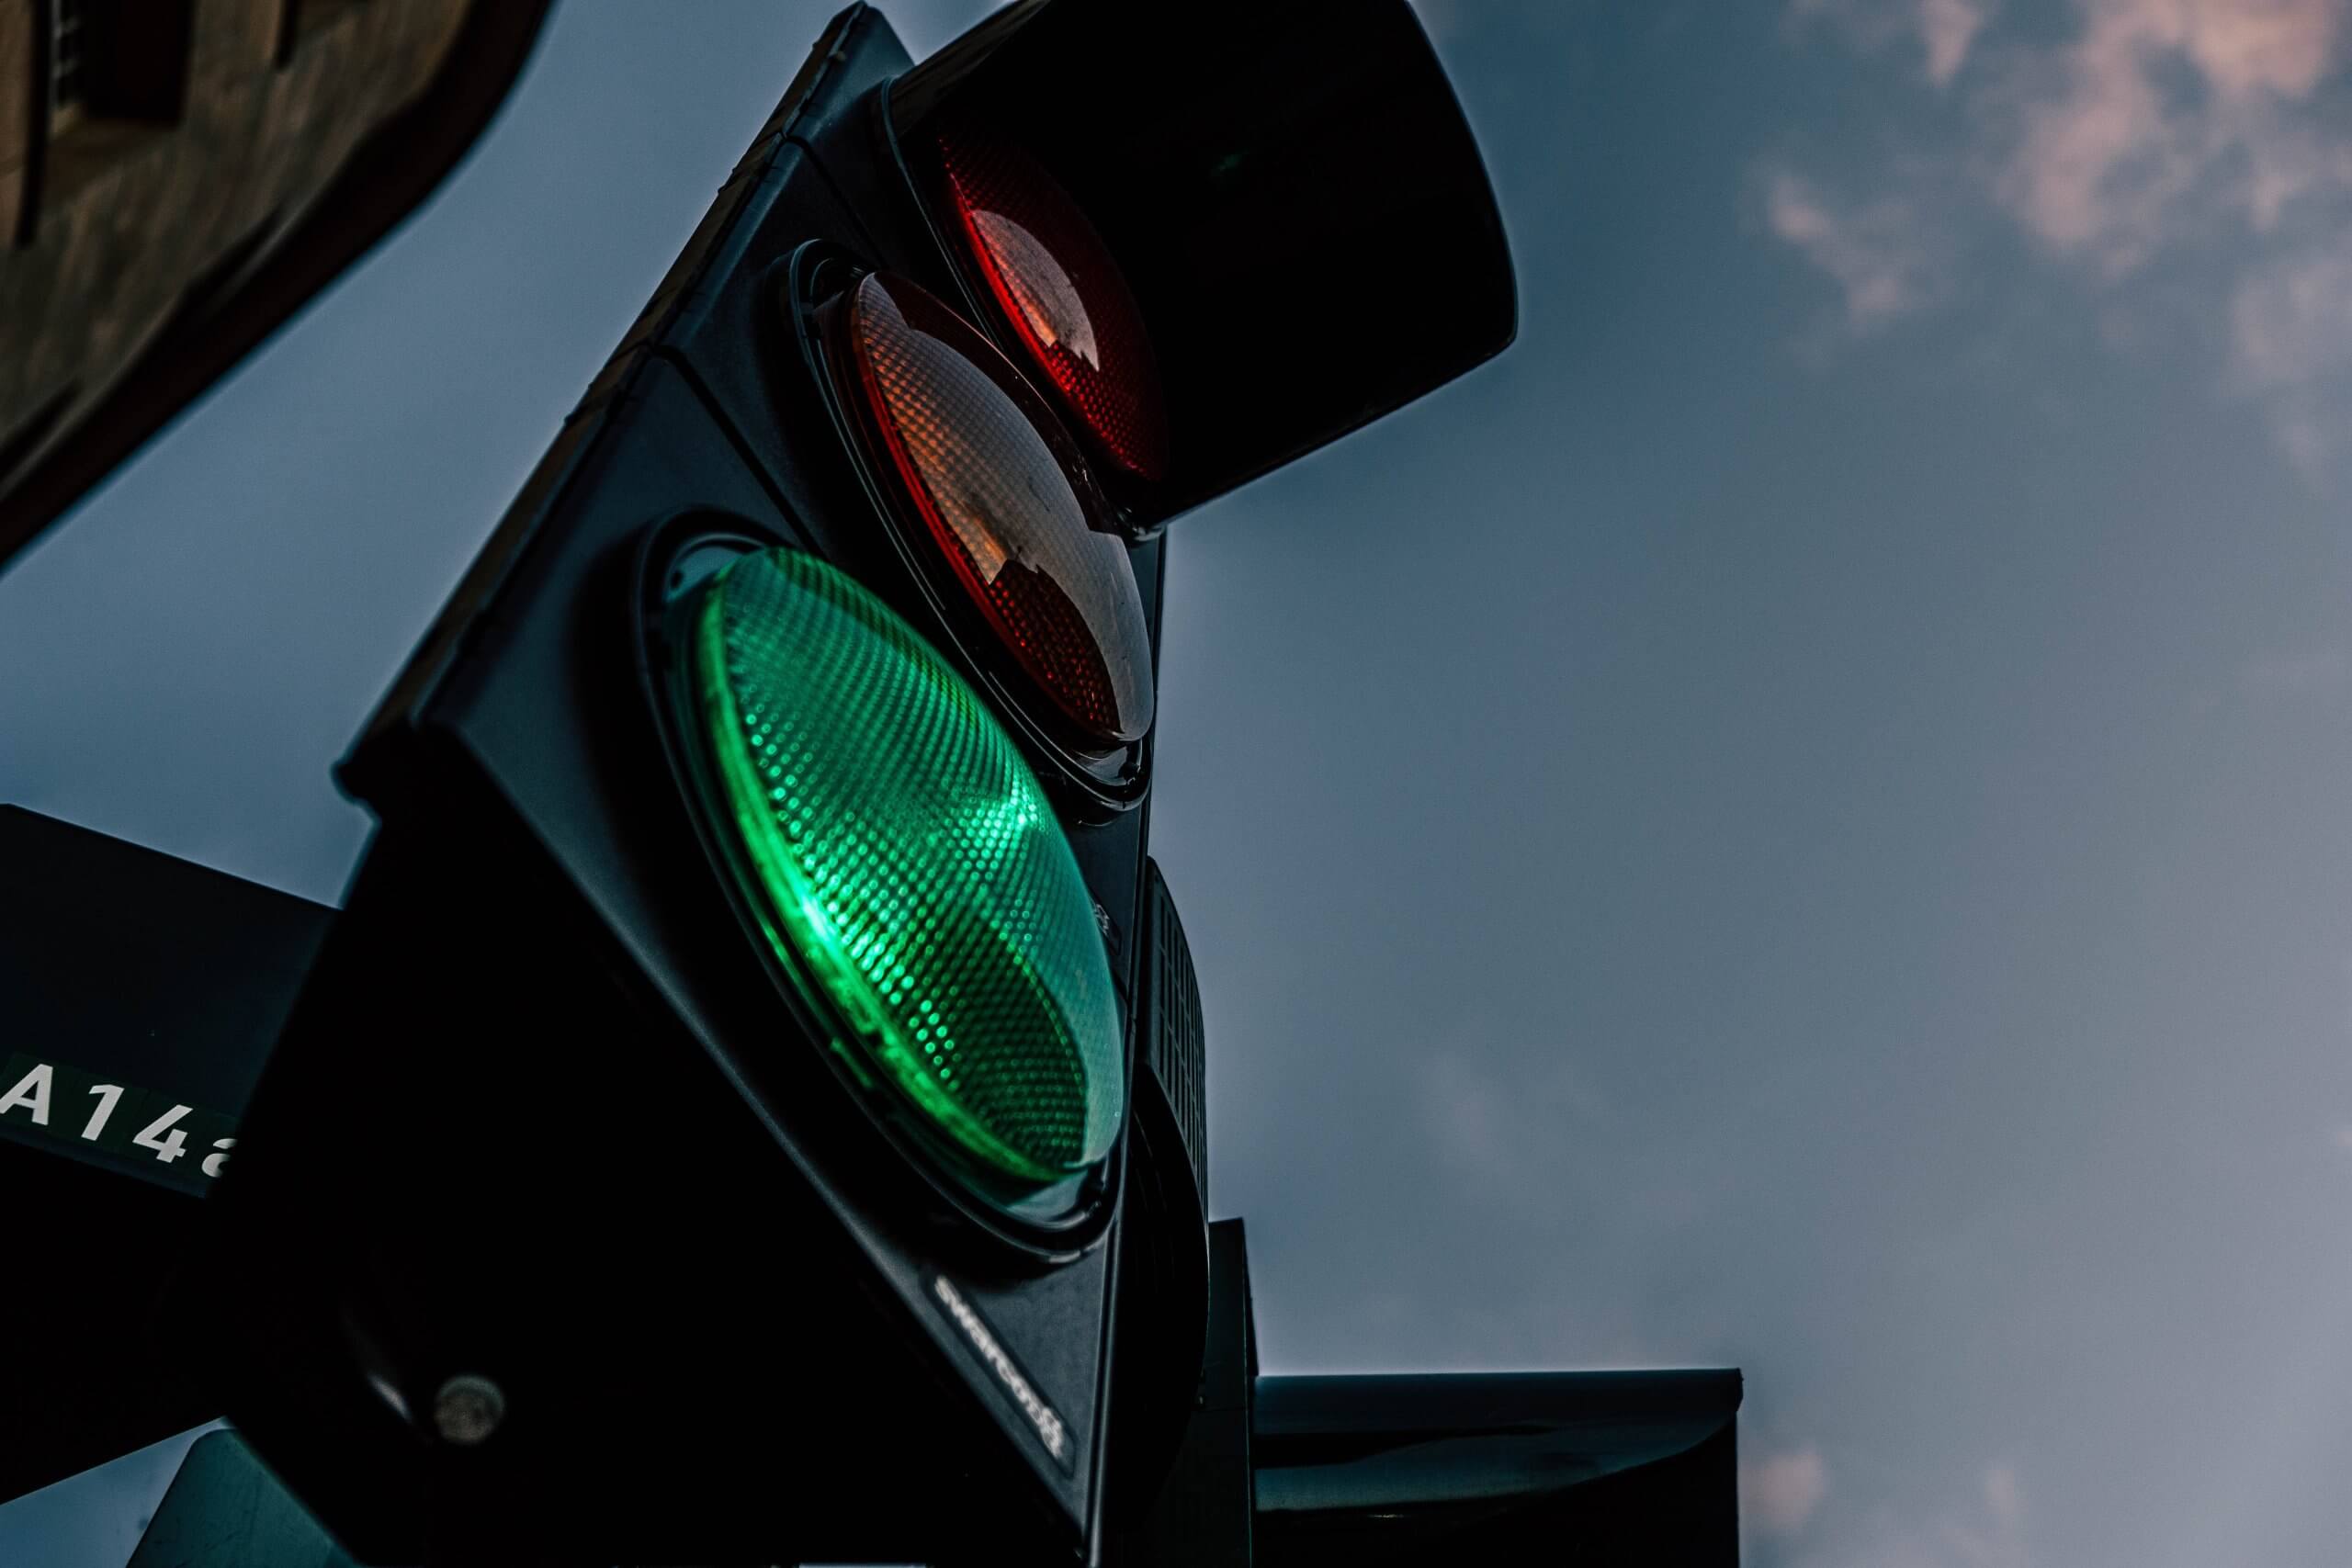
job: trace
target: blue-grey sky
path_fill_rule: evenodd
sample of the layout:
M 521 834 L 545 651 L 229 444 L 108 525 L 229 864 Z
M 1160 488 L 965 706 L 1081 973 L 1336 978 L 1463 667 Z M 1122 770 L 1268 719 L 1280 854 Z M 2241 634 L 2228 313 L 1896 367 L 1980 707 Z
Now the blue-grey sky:
M 1733 1363 L 1747 1369 L 1747 1562 L 1770 1568 L 2312 1568 L 2343 1562 L 2352 1513 L 2352 0 L 1432 0 L 1422 8 L 1486 151 L 1518 258 L 1523 328 L 1508 355 L 1406 412 L 1180 523 L 1172 532 L 1153 843 L 1187 918 L 1209 1015 L 1214 1208 L 1249 1217 L 1263 1358 L 1270 1371 Z M 566 3 L 503 120 L 430 208 L 0 581 L 0 796 L 322 899 L 337 897 L 367 829 L 326 773 L 675 250 L 820 26 L 826 5 Z M 0 1508 L 0 1560 L 119 1565 L 148 1479 L 128 1474 Z M 953 36 L 978 5 L 884 5 L 919 51 Z

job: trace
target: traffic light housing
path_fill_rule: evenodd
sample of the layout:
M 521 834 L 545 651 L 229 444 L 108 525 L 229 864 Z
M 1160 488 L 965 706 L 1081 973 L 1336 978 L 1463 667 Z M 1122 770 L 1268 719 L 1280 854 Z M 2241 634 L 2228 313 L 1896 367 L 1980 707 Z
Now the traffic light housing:
M 381 827 L 254 1102 L 196 1296 L 229 1414 L 358 1557 L 1098 1559 L 1181 1440 L 1209 1313 L 1197 1005 L 1172 905 L 1145 854 L 1167 520 L 1457 375 L 1509 341 L 1513 288 L 1491 194 L 1443 75 L 1405 3 L 1130 4 L 1025 0 L 915 69 L 876 11 L 837 17 L 364 733 L 341 773 Z

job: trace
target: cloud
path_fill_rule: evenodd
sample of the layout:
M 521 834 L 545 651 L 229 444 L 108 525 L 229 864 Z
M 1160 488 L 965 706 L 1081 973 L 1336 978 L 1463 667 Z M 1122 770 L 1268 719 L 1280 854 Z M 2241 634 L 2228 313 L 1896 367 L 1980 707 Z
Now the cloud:
M 2315 246 L 2281 256 L 2245 273 L 2235 289 L 2228 312 L 2232 378 L 2240 389 L 2267 400 L 2275 434 L 2290 459 L 2315 483 L 2323 479 L 2352 434 L 2352 223 L 2347 223 L 2334 247 Z
M 1826 1495 L 1828 1483 L 1825 1463 L 1816 1449 L 1810 1447 L 1785 1451 L 1740 1467 L 1741 1512 L 1743 1519 L 1766 1534 L 1787 1536 L 1801 1531 Z
M 2205 219 L 2211 204 L 2241 210 L 2258 231 L 2275 227 L 2295 200 L 2352 182 L 2352 149 L 2329 143 L 2294 112 L 2327 76 L 2346 9 L 2345 0 L 2076 0 L 2081 33 L 2053 51 L 2018 53 L 2003 90 L 2009 110 L 2008 146 L 1997 180 L 1999 197 L 2026 230 L 2053 252 L 2089 261 L 2111 276 L 2128 273 Z
M 2022 1489 L 2015 1469 L 2005 1462 L 1996 1464 L 1988 1470 L 1985 1479 L 1986 1498 L 1996 1524 L 2004 1530 L 2014 1533 L 2022 1528 L 2024 1510 Z
M 1903 40 L 1916 43 L 1922 50 L 1924 72 L 1928 81 L 1939 89 L 1948 86 L 1967 63 L 1976 40 L 1993 17 L 1996 0 L 1792 0 L 1790 16 L 1800 23 L 1819 19 L 1833 23 L 1860 48 L 1875 51 Z
M 1974 41 L 1989 19 L 1990 6 L 1986 0 L 1920 0 L 1918 14 L 1920 33 L 1926 48 L 1928 76 L 1939 88 L 1947 86 L 1963 67 Z
M 1775 236 L 1797 248 L 1842 288 L 1848 325 L 1863 333 L 1925 307 L 1938 295 L 1939 270 L 1928 230 L 1909 203 L 1890 197 L 1862 206 L 1840 206 L 1794 170 L 1781 166 L 1767 173 L 1765 199 L 1767 220 Z
M 1941 1532 L 1950 1561 L 1964 1568 L 2030 1568 L 2030 1559 L 2024 1534 L 2026 1506 L 2021 1483 L 2014 1468 L 2005 1462 L 1990 1466 L 1984 1478 L 1984 1517 L 1980 1520 L 1947 1524 Z
M 2034 1568 L 2027 1530 L 2028 1506 L 2024 1485 L 2014 1466 L 1996 1461 L 1980 1476 L 1967 1506 L 1925 1520 L 1881 1508 L 1858 1518 L 1824 1521 L 1833 1527 L 1826 1551 L 1812 1561 L 1839 1568 Z
M 2352 366 L 2352 254 L 2335 250 L 2314 250 L 2286 257 L 2251 272 L 2242 280 L 2230 307 L 2231 343 L 2236 372 L 2255 389 L 2298 385 L 2327 378 Z
M 1521 1142 L 1512 1126 L 1511 1108 L 1500 1084 L 1471 1063 L 1450 1054 L 1439 1054 L 1424 1064 L 1423 1104 L 1430 1134 L 1442 1161 L 1454 1168 L 1486 1179 L 1507 1183 L 1517 1170 L 1516 1152 Z
M 1608 1102 L 1567 1065 L 1556 1062 L 1522 1080 L 1506 1083 L 1479 1053 L 1449 1045 L 1433 1053 L 1421 1066 L 1419 1103 L 1435 1153 L 1442 1164 L 1480 1182 L 1507 1190 L 1523 1187 L 1529 1172 L 1558 1149 L 1562 1139 L 1608 1119 Z
M 2339 79 L 2352 39 L 2352 0 L 2068 0 L 2058 37 L 1997 29 L 1991 0 L 1792 0 L 1792 18 L 1832 17 L 1858 46 L 1873 50 L 1895 35 L 1918 38 L 1936 86 L 1960 85 L 1965 113 L 1926 120 L 1938 142 L 1909 147 L 1880 188 L 1916 189 L 1923 169 L 1942 171 L 1933 209 L 1956 233 L 1971 215 L 2013 232 L 2090 294 L 2099 320 L 2161 321 L 2184 339 L 2218 344 L 2220 386 L 2260 409 L 2282 453 L 2318 489 L 2352 450 L 2352 126 L 2340 112 Z M 1872 326 L 1943 301 L 1925 251 L 1900 245 L 1903 197 L 1860 200 L 1842 211 L 1821 203 L 1808 176 L 1784 170 L 1773 227 L 1845 285 L 1851 324 Z

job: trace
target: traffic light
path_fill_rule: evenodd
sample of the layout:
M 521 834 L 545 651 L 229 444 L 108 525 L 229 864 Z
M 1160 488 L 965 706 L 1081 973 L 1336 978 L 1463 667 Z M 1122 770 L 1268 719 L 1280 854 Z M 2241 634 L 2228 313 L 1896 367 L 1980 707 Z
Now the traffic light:
M 1148 1507 L 1190 1419 L 1210 1312 L 1198 1000 L 1173 904 L 1146 853 L 1166 522 L 1498 353 L 1514 330 L 1514 288 L 1492 195 L 1442 70 L 1404 0 L 1024 0 L 915 67 L 875 10 L 836 17 L 346 760 L 341 776 L 381 826 L 250 1110 L 201 1277 L 209 1357 L 230 1414 L 263 1457 L 362 1560 L 1097 1560 Z

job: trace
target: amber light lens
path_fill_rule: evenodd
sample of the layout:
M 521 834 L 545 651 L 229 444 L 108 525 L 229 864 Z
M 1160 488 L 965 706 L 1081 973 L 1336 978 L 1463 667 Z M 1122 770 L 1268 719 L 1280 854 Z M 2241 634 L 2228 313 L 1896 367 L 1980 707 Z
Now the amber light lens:
M 1029 153 L 1009 142 L 980 137 L 943 137 L 938 143 L 940 163 L 957 231 L 996 305 L 1079 427 L 1106 459 L 1141 479 L 1160 479 L 1168 464 L 1168 432 L 1158 377 L 1140 312 L 1111 253 L 1076 202 Z
M 1093 527 L 1090 499 L 1080 493 L 1083 461 L 1039 397 L 977 331 L 927 292 L 903 279 L 872 273 L 854 286 L 837 319 L 842 348 L 854 368 L 865 422 L 890 459 L 897 479 L 964 591 L 1021 668 L 1086 741 L 1116 745 L 1138 740 L 1149 728 L 1154 705 L 1148 635 L 1133 569 L 1123 543 Z

